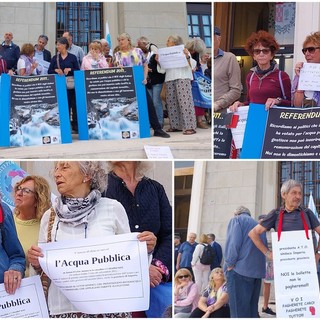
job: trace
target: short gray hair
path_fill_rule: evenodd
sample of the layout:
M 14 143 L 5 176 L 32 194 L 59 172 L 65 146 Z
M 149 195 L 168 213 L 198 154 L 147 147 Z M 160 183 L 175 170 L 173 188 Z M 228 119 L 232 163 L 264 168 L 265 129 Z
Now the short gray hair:
M 140 179 L 147 174 L 146 173 L 151 169 L 150 163 L 145 161 L 132 161 L 135 163 L 136 169 L 136 178 L 139 179 Z M 121 166 L 121 162 L 122 163 L 127 161 L 108 161 L 107 164 L 107 168 L 108 172 L 110 172 L 114 170 L 116 166 Z
M 175 45 L 180 45 L 184 44 L 183 41 L 182 37 L 181 37 L 178 35 L 171 35 L 167 38 L 170 39 L 174 42 Z
M 283 183 L 281 187 L 281 196 L 283 193 L 288 194 L 291 189 L 295 187 L 299 187 L 301 190 L 302 191 L 303 189 L 302 184 L 300 182 L 293 179 L 289 179 L 284 182 Z
M 237 207 L 234 213 L 235 217 L 236 216 L 240 215 L 244 213 L 250 214 L 248 215 L 251 216 L 251 212 L 250 211 L 247 207 L 243 206 L 238 206 L 240 207 Z
M 137 41 L 138 42 L 139 41 L 143 43 L 148 44 L 150 42 L 148 38 L 144 36 L 142 36 L 138 38 Z

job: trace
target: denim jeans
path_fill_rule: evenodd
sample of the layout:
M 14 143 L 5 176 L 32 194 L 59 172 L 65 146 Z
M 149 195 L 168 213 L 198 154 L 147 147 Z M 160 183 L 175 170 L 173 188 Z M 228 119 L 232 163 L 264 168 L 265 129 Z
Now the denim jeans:
M 226 271 L 227 287 L 229 299 L 230 313 L 231 318 L 258 318 L 258 306 L 261 284 L 261 279 L 247 277 L 241 275 L 232 270 Z
M 163 108 L 162 101 L 160 97 L 160 93 L 162 89 L 163 84 L 161 83 L 162 84 L 158 84 L 152 85 L 152 89 L 148 89 L 148 91 L 152 98 L 156 111 L 158 120 L 161 126 L 162 128 L 163 126 L 163 121 L 164 123 L 163 116 Z

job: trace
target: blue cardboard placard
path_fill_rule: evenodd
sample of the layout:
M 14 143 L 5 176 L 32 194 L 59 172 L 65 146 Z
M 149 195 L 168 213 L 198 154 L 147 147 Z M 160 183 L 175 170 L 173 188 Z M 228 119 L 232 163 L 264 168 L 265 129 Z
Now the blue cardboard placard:
M 250 104 L 247 121 L 244 137 L 242 149 L 240 156 L 241 159 L 260 159 L 262 150 L 265 132 L 268 113 L 265 109 L 265 104 Z

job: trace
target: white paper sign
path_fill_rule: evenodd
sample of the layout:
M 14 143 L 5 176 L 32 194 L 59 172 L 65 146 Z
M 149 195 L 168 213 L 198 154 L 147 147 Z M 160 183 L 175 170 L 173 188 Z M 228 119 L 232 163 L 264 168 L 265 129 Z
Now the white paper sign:
M 246 126 L 248 113 L 249 109 L 249 106 L 241 106 L 243 107 L 239 107 L 237 112 L 233 113 L 236 115 L 239 115 L 239 118 L 238 123 L 236 128 L 231 128 L 231 131 L 235 145 L 236 149 L 241 149 L 242 147 L 245 130 Z
M 137 240 L 137 233 L 126 234 L 70 241 L 53 242 L 40 244 L 45 258 L 39 259 L 42 268 L 54 283 L 80 312 L 90 314 L 124 312 L 148 310 L 150 287 L 149 278 L 148 257 L 146 243 Z
M 275 294 L 276 296 L 276 309 L 277 317 L 284 318 L 320 318 L 320 298 L 318 281 L 312 235 L 309 229 L 309 241 L 306 237 L 305 231 L 289 231 L 281 233 L 280 242 L 277 238 L 277 232 L 272 232 L 272 241 L 274 268 Z
M 171 150 L 169 146 L 153 146 L 145 145 L 144 148 L 148 159 L 173 159 L 173 156 Z
M 183 54 L 184 46 L 185 45 L 180 45 L 176 46 L 168 47 L 158 49 L 159 61 L 159 63 L 162 69 L 166 69 L 184 67 L 188 65 L 188 62 L 184 53 Z
M 312 91 L 320 91 L 319 89 L 320 85 L 320 64 L 318 63 L 308 63 L 304 62 L 303 65 L 302 70 L 301 68 L 300 73 L 298 87 L 299 90 Z
M 5 291 L 4 284 L 0 284 L 0 318 L 49 318 L 46 302 L 42 286 L 39 276 L 35 276 L 31 277 L 22 279 L 20 288 L 16 290 L 15 295 L 10 295 Z

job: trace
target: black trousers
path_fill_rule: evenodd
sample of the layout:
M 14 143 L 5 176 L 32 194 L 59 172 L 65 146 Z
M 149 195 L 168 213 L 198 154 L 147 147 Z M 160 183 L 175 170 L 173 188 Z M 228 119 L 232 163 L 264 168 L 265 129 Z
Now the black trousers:
M 217 310 L 210 314 L 209 318 L 230 318 L 230 310 L 228 305 L 224 306 L 223 306 Z M 189 317 L 190 318 L 201 318 L 205 313 L 205 312 L 198 308 L 195 308 Z
M 155 107 L 151 96 L 148 91 L 149 90 L 146 90 L 147 104 L 148 108 L 149 120 L 151 126 L 154 130 L 158 130 L 161 129 L 161 126 L 158 120 Z
M 72 112 L 72 116 L 71 125 L 72 129 L 77 131 L 78 129 L 78 122 L 77 115 L 76 102 L 75 89 L 68 89 L 67 92 L 68 103 L 69 109 L 69 115 L 70 117 Z

